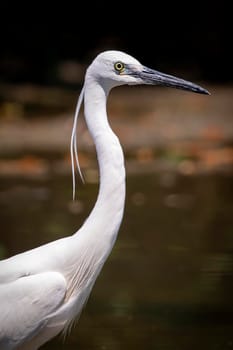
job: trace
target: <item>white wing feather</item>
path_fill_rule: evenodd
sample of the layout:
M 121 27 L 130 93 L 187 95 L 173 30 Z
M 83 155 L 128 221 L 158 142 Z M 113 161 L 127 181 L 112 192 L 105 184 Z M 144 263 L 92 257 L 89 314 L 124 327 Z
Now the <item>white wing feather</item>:
M 0 300 L 4 301 L 0 306 L 0 349 L 8 350 L 17 348 L 19 346 L 37 335 L 45 326 L 51 313 L 55 312 L 61 305 L 65 299 L 66 289 L 66 282 L 63 276 L 57 272 L 46 272 L 34 275 L 22 277 L 14 281 L 0 285 Z

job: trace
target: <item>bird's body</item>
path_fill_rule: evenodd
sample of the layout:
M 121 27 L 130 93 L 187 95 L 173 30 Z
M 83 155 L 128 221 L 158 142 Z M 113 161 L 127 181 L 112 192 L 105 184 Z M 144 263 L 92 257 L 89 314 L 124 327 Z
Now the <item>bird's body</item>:
M 125 173 L 123 152 L 118 139 L 109 126 L 106 109 L 107 98 L 110 90 L 115 86 L 125 84 L 161 84 L 161 79 L 165 79 L 162 85 L 173 86 L 206 94 L 205 90 L 191 83 L 147 69 L 132 57 L 121 52 L 113 51 L 107 51 L 97 56 L 86 72 L 84 87 L 81 94 L 84 99 L 84 111 L 87 125 L 96 147 L 100 173 L 100 186 L 97 201 L 91 213 L 80 229 L 73 235 L 47 244 L 4 260 L 0 261 L 0 350 L 6 350 L 15 349 L 34 350 L 38 348 L 70 325 L 80 313 L 90 293 L 96 279 L 113 247 L 123 216 L 125 197 Z M 152 81 L 153 74 L 158 74 L 159 79 Z

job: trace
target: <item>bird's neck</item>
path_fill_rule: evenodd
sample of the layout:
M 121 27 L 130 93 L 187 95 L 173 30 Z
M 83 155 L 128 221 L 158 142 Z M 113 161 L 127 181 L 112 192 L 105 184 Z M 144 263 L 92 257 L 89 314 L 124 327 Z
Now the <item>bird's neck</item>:
M 108 89 L 104 89 L 98 82 L 91 80 L 86 80 L 84 97 L 85 115 L 87 125 L 96 147 L 99 169 L 100 186 L 97 201 L 90 215 L 84 225 L 90 225 L 91 228 L 95 227 L 96 234 L 108 237 L 111 246 L 114 242 L 123 216 L 125 197 L 125 175 L 124 158 L 121 146 L 117 137 L 113 132 L 109 124 L 106 110 L 106 106 L 108 93 Z

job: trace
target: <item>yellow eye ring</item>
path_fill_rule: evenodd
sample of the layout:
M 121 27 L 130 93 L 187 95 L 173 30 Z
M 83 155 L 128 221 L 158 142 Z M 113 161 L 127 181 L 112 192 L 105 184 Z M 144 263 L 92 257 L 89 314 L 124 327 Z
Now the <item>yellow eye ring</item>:
M 125 67 L 123 63 L 119 61 L 114 64 L 114 69 L 118 72 L 120 73 L 123 72 Z

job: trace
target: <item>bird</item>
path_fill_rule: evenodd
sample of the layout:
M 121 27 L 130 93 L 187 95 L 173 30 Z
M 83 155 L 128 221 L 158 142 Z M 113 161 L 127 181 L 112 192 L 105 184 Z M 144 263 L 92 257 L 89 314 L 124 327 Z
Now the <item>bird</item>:
M 78 100 L 74 119 L 70 145 L 73 185 L 73 197 L 75 197 L 75 179 L 76 167 L 82 176 L 79 163 L 77 148 L 77 122 L 82 102 L 84 106 L 84 113 L 87 126 L 95 145 L 99 169 L 99 190 L 96 202 L 83 224 L 77 231 L 70 235 L 18 254 L 0 261 L 0 349 L 9 350 L 13 349 L 28 350 L 35 350 L 59 334 L 68 331 L 80 314 L 93 288 L 95 282 L 112 250 L 118 234 L 124 213 L 126 192 L 126 179 L 123 150 L 118 138 L 111 128 L 107 113 L 107 102 L 109 94 L 112 88 L 123 85 L 139 85 L 143 84 L 165 86 L 189 91 L 202 94 L 210 94 L 207 90 L 197 84 L 154 70 L 143 65 L 135 58 L 125 52 L 113 50 L 107 50 L 98 54 L 86 69 L 83 87 Z

